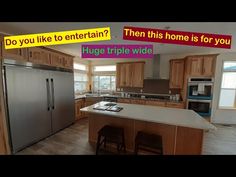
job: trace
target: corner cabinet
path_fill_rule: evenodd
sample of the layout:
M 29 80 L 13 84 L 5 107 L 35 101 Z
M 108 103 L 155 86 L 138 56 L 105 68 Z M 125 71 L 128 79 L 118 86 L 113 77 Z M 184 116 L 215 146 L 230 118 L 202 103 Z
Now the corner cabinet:
M 141 88 L 143 87 L 144 73 L 144 66 L 145 62 L 128 62 L 126 63 L 119 63 L 117 64 L 116 77 L 116 82 L 117 88 L 130 87 L 137 87 Z
M 172 59 L 174 60 L 170 60 L 170 76 L 169 87 L 173 89 L 182 89 L 183 85 L 184 75 L 184 67 L 185 63 L 184 59 Z

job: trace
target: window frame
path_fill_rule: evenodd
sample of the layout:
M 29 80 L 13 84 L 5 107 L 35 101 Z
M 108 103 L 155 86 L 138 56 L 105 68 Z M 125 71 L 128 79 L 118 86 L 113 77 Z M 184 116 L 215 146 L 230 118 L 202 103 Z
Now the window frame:
M 222 63 L 221 72 L 221 76 L 220 89 L 218 103 L 218 109 L 223 110 L 236 110 L 236 96 L 235 94 L 234 103 L 234 107 L 228 107 L 220 106 L 221 92 L 223 90 L 235 90 L 236 93 L 236 87 L 235 89 L 231 88 L 233 89 L 229 88 L 222 88 L 223 79 L 223 75 L 224 73 L 228 73 L 232 72 L 236 73 L 236 71 L 232 71 L 234 70 L 230 71 L 230 70 L 226 71 L 224 70 L 224 66 L 225 62 L 235 62 L 236 64 L 236 60 L 223 60 Z
M 113 91 L 112 88 L 112 84 L 113 80 L 112 82 L 112 76 L 114 76 L 116 80 L 116 76 L 115 74 L 110 75 L 112 74 L 108 74 L 104 75 L 106 74 L 102 74 L 96 75 L 98 74 L 94 74 L 92 75 L 93 79 L 92 77 L 93 92 L 99 92 L 104 93 L 117 91 L 116 90 L 116 81 L 114 82 L 115 84 L 115 88 Z M 103 76 L 109 76 L 110 78 L 110 90 L 99 90 L 101 89 L 95 90 L 94 84 L 95 82 L 94 78 L 96 76 L 97 76 L 99 77 L 98 81 L 95 81 L 98 82 L 98 88 L 100 88 L 100 77 Z
M 87 81 L 75 81 L 75 78 L 74 81 L 74 90 L 75 94 L 83 94 L 87 92 L 88 92 L 88 87 L 89 79 L 88 72 L 89 68 L 88 70 L 88 65 L 82 63 L 76 62 L 74 63 L 78 64 L 85 65 L 86 69 L 87 70 L 83 70 L 75 69 L 74 67 L 74 75 L 77 73 L 81 74 L 85 74 L 87 78 Z M 75 90 L 75 82 L 85 83 L 86 87 L 85 85 L 86 89 L 85 90 L 77 92 Z

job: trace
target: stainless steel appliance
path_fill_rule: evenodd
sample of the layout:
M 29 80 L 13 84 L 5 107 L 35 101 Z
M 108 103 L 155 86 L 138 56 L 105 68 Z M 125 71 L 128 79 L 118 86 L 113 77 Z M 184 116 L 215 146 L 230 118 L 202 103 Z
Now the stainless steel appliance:
M 50 67 L 44 68 L 39 65 L 34 65 L 30 63 L 15 63 L 10 60 L 4 60 L 4 87 L 7 111 L 8 115 L 8 121 L 12 150 L 13 154 L 14 153 L 62 129 L 73 123 L 75 115 L 74 100 L 74 88 L 73 83 L 74 81 L 72 72 L 58 71 L 58 69 Z
M 188 99 L 187 101 L 188 109 L 193 110 L 200 115 L 204 117 L 208 117 L 211 116 L 211 112 L 212 104 L 211 100 L 198 100 Z
M 190 77 L 188 81 L 187 109 L 189 109 L 193 110 L 203 117 L 210 117 L 211 115 L 212 105 L 213 91 L 213 87 L 214 79 L 210 77 Z
M 211 100 L 213 95 L 213 78 L 199 78 L 193 77 L 195 78 L 189 78 L 188 85 L 188 99 L 196 99 Z

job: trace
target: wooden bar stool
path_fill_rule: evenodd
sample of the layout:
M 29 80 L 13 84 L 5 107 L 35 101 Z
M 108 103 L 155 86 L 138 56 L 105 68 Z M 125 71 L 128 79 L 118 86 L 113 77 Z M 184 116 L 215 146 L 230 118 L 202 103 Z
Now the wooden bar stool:
M 135 155 L 138 155 L 138 151 L 140 150 L 144 150 L 150 152 L 161 155 L 163 155 L 163 151 L 162 138 L 160 135 L 152 134 L 141 131 L 139 131 L 136 136 L 135 141 Z
M 98 155 L 98 153 L 102 144 L 104 144 L 104 148 L 106 148 L 106 144 L 108 143 L 112 143 L 116 144 L 118 153 L 123 149 L 125 153 L 126 151 L 125 142 L 124 133 L 124 129 L 119 127 L 109 126 L 111 125 L 106 125 L 98 131 L 98 135 L 96 151 L 96 155 Z

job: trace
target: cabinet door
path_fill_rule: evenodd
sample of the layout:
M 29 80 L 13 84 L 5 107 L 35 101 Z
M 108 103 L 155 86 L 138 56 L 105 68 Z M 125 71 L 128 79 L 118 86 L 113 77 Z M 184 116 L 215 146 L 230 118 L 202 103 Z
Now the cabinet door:
M 120 74 L 119 83 L 120 87 L 126 87 L 126 65 L 124 64 L 120 64 Z
M 165 107 L 166 106 L 166 102 L 162 101 L 164 102 L 160 101 L 156 101 L 148 100 L 146 101 L 146 105 L 150 105 L 155 106 Z
M 4 45 L 3 47 L 2 45 L 2 55 L 4 59 L 12 59 L 22 61 L 28 61 L 28 53 L 26 48 L 14 49 L 5 49 Z
M 202 73 L 203 57 L 199 56 L 195 56 L 197 57 L 192 57 L 188 59 L 189 75 L 192 76 L 201 76 L 202 74 Z
M 58 53 L 51 52 L 51 65 L 57 67 L 64 67 L 64 59 L 65 57 Z
M 82 100 L 77 100 L 75 105 L 76 107 L 75 106 L 76 114 L 76 119 L 79 119 L 83 117 L 84 115 L 84 113 L 79 110 L 84 107 L 84 101 Z
M 176 88 L 181 89 L 183 87 L 184 71 L 184 61 L 183 59 L 180 59 L 176 60 L 171 60 L 170 63 L 170 88 Z
M 34 48 L 29 48 L 29 61 L 33 63 L 46 65 L 50 65 L 50 52 L 49 52 L 46 50 L 41 48 L 33 47 Z
M 132 87 L 141 87 L 141 88 L 143 87 L 144 73 L 144 63 L 133 63 L 132 66 L 132 78 L 131 76 L 132 80 L 131 78 L 132 83 Z
M 166 107 L 174 108 L 178 108 L 183 109 L 185 108 L 185 106 L 183 102 L 179 103 L 167 102 L 166 105 Z
M 65 56 L 64 61 L 64 67 L 68 69 L 73 69 L 73 57 Z
M 214 76 L 215 69 L 215 65 L 216 57 L 214 56 L 204 56 L 203 63 L 203 68 L 202 75 L 205 76 Z
M 120 79 L 121 75 L 120 68 L 121 64 L 116 64 L 116 88 L 120 88 Z

